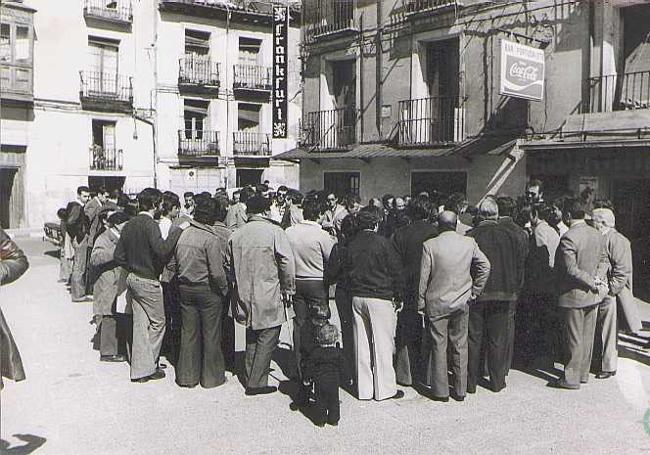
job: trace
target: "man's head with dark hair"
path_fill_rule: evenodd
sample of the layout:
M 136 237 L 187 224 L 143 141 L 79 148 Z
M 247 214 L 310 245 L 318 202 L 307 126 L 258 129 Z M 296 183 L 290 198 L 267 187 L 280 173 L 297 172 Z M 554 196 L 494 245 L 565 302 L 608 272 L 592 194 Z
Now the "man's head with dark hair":
M 428 199 L 418 198 L 419 199 L 412 200 L 408 206 L 407 210 L 411 219 L 415 221 L 426 220 L 431 216 L 431 205 Z
M 517 210 L 517 205 L 515 201 L 512 197 L 505 196 L 497 197 L 497 203 L 500 216 L 505 217 L 509 217 L 514 218 Z
M 258 195 L 263 195 L 269 192 L 269 188 L 268 184 L 261 183 L 256 185 L 256 191 Z
M 339 201 L 339 197 L 333 192 L 328 192 L 326 195 L 326 201 L 328 208 L 333 210 L 337 205 Z
M 80 203 L 84 205 L 87 203 L 90 198 L 90 189 L 86 186 L 79 186 L 77 189 L 77 197 Z
M 102 203 L 102 204 L 105 203 L 108 198 L 109 194 L 109 193 L 105 186 L 101 186 L 97 189 L 96 193 L 97 197 Z
M 122 211 L 117 211 L 113 213 L 107 218 L 108 225 L 112 226 L 117 226 L 127 222 L 130 218 L 129 215 Z
M 61 220 L 65 220 L 67 217 L 67 212 L 66 208 L 59 208 L 57 211 L 57 217 Z
M 340 236 L 344 241 L 348 241 L 354 237 L 358 231 L 358 224 L 356 218 L 356 214 L 352 213 L 344 217 L 341 223 L 340 232 Z
M 214 198 L 215 202 L 215 220 L 219 222 L 224 222 L 227 215 L 229 203 L 227 197 L 223 196 L 219 196 Z
M 162 198 L 162 193 L 158 189 L 152 188 L 146 188 L 137 195 L 137 199 L 139 206 L 139 211 L 147 211 L 147 212 L 160 210 L 159 208 Z
M 582 220 L 587 216 L 586 202 L 579 198 L 568 198 L 564 201 L 563 212 L 563 218 L 566 225 L 569 220 Z
M 252 187 L 249 186 L 243 187 L 240 192 L 240 202 L 245 203 L 250 199 L 256 195 L 255 191 Z
M 304 199 L 304 198 L 303 194 L 299 191 L 294 189 L 289 189 L 287 195 L 287 200 L 289 200 L 290 201 L 292 205 L 296 205 L 298 206 L 302 204 Z
M 289 189 L 286 186 L 282 185 L 277 189 L 276 194 L 276 199 L 279 205 L 286 203 L 286 197 L 288 193 Z
M 227 196 L 227 192 L 225 188 L 221 187 L 219 189 L 218 187 L 215 191 L 214 197 L 221 196 Z
M 194 193 L 190 191 L 186 191 L 188 192 L 184 192 L 183 195 L 184 199 L 192 198 L 194 197 Z
M 271 206 L 271 200 L 262 196 L 257 195 L 247 200 L 247 213 L 252 215 L 257 214 L 263 214 L 269 211 Z
M 361 200 L 358 195 L 351 193 L 346 195 L 344 199 L 344 205 L 346 209 L 347 209 L 349 213 L 355 213 L 359 211 L 362 207 Z
M 378 212 L 380 209 L 373 207 L 366 207 L 361 210 L 356 215 L 357 226 L 359 230 L 375 230 L 377 227 L 381 218 Z
M 198 198 L 196 202 L 194 214 L 194 220 L 199 223 L 207 225 L 213 225 L 215 221 L 216 202 L 211 198 Z
M 162 201 L 161 214 L 168 217 L 173 218 L 177 217 L 180 210 L 181 203 L 179 197 L 174 193 L 170 191 L 165 191 L 162 197 Z
M 393 205 L 394 195 L 390 194 L 384 194 L 381 199 L 383 207 L 387 210 L 391 209 Z
M 302 207 L 303 211 L 303 217 L 305 220 L 314 221 L 318 220 L 321 214 L 320 207 L 317 201 L 313 200 L 309 200 L 304 202 Z
M 452 211 L 458 215 L 464 214 L 469 205 L 466 196 L 462 193 L 452 193 L 446 200 L 444 204 L 444 209 L 447 210 Z
M 537 179 L 533 179 L 528 182 L 526 190 L 526 198 L 532 202 L 537 202 L 541 200 L 543 195 L 543 184 L 541 180 Z
M 110 191 L 107 199 L 110 200 L 116 204 L 118 204 L 118 203 L 120 199 L 123 194 L 122 190 L 118 189 L 114 189 Z

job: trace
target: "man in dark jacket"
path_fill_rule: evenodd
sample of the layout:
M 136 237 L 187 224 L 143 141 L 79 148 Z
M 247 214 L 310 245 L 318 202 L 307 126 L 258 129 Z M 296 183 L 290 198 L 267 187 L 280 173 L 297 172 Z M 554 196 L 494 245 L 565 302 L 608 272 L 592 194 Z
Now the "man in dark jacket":
M 229 289 L 223 265 L 223 260 L 228 240 L 217 235 L 212 226 L 215 222 L 216 210 L 216 201 L 212 199 L 199 199 L 195 205 L 194 217 L 189 226 L 180 236 L 174 253 L 181 300 L 181 343 L 178 364 L 176 370 L 176 383 L 183 387 L 193 387 L 200 383 L 203 388 L 217 387 L 226 381 L 224 358 L 221 348 L 221 333 L 222 313 L 224 309 L 223 300 Z
M 25 380 L 25 375 L 22 362 L 18 350 L 8 326 L 0 308 L 0 390 L 3 386 L 2 377 L 17 381 Z M 25 273 L 29 266 L 26 256 L 20 249 L 8 236 L 1 228 L 0 230 L 0 286 L 8 284 L 16 280 Z
M 164 378 L 165 374 L 157 365 L 165 329 L 165 317 L 162 291 L 159 279 L 163 268 L 170 259 L 177 241 L 181 233 L 181 229 L 172 229 L 164 241 L 158 224 L 153 217 L 160 209 L 162 194 L 158 189 L 146 188 L 137 195 L 140 213 L 128 222 L 123 229 L 114 254 L 115 263 L 129 272 L 127 279 L 127 288 L 133 298 L 133 342 L 131 368 L 131 382 L 143 382 Z
M 521 245 L 512 234 L 498 224 L 499 211 L 496 200 L 489 196 L 478 205 L 478 215 L 481 220 L 476 228 L 466 234 L 475 239 L 479 247 L 486 255 L 491 265 L 491 272 L 483 293 L 470 308 L 469 331 L 468 392 L 474 394 L 482 369 L 482 355 L 484 342 L 492 390 L 498 392 L 506 387 L 505 377 L 508 371 L 509 310 L 511 303 L 517 300 L 522 286 L 521 268 L 524 261 L 524 251 Z
M 412 224 L 398 229 L 393 236 L 393 244 L 403 263 L 405 279 L 404 292 L 404 306 L 398 316 L 397 326 L 395 366 L 397 383 L 410 386 L 416 381 L 420 371 L 422 330 L 422 317 L 418 312 L 418 291 L 421 267 L 421 260 L 424 242 L 438 235 L 438 230 L 428 220 L 431 210 L 431 204 L 426 200 L 417 199 L 408 208 L 409 216 L 412 220 Z
M 529 237 L 526 231 L 515 222 L 514 218 L 516 214 L 517 206 L 513 198 L 509 197 L 499 197 L 497 201 L 499 212 L 499 225 L 505 229 L 510 234 L 518 248 L 520 263 L 516 266 L 519 273 L 518 278 L 520 282 L 519 289 L 523 288 L 526 260 L 529 249 Z M 506 367 L 508 370 L 512 363 L 514 347 L 515 329 L 515 319 L 517 304 L 517 300 L 509 301 L 508 316 L 507 350 Z
M 71 278 L 71 294 L 73 302 L 82 302 L 86 300 L 86 284 L 85 277 L 87 261 L 89 221 L 85 213 L 84 208 L 88 202 L 90 197 L 90 192 L 88 187 L 84 186 L 77 187 L 77 201 L 73 201 L 68 204 L 66 208 L 67 218 L 65 222 L 66 230 L 72 240 L 72 246 L 74 250 L 74 254 Z
M 396 310 L 400 308 L 403 285 L 401 277 L 402 265 L 400 260 L 389 240 L 377 234 L 380 217 L 375 211 L 363 209 L 357 216 L 359 232 L 351 242 L 346 253 L 345 268 L 349 271 L 354 319 L 354 329 L 357 353 L 357 374 L 358 398 L 366 400 L 372 399 L 379 400 L 403 397 L 404 393 L 397 390 L 395 372 L 393 365 L 394 339 L 397 319 Z

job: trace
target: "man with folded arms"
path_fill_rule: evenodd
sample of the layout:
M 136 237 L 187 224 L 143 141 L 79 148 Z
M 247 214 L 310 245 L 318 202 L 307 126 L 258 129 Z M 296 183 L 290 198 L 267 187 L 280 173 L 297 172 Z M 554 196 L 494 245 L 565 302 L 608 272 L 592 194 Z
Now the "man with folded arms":
M 426 382 L 431 388 L 433 399 L 439 401 L 448 401 L 449 393 L 447 351 L 448 353 L 448 341 L 451 345 L 451 367 L 454 377 L 453 382 L 453 398 L 462 402 L 466 394 L 467 384 L 468 349 L 468 321 L 469 315 L 468 302 L 477 298 L 482 292 L 487 282 L 490 271 L 490 263 L 473 238 L 457 234 L 457 215 L 450 211 L 444 211 L 439 216 L 438 223 L 441 234 L 437 237 L 424 242 L 422 255 L 419 288 L 418 310 L 424 313 L 426 322 L 426 335 L 430 338 L 431 349 L 427 356 L 427 369 Z
M 164 378 L 165 374 L 157 365 L 166 325 L 162 290 L 159 278 L 164 267 L 171 257 L 182 229 L 172 228 L 166 240 L 163 240 L 159 226 L 154 217 L 161 209 L 162 194 L 158 189 L 146 188 L 137 195 L 140 212 L 124 226 L 114 254 L 115 263 L 128 271 L 127 288 L 133 299 L 133 340 L 131 370 L 131 382 L 145 382 Z

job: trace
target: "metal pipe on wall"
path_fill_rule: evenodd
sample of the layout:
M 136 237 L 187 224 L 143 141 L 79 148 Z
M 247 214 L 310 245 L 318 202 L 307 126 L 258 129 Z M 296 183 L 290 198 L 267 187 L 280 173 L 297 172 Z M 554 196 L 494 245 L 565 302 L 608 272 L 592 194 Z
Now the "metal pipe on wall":
M 379 138 L 379 139 L 383 139 L 382 122 L 382 112 L 383 98 L 382 92 L 383 54 L 382 42 L 383 36 L 383 0 L 377 0 L 377 9 L 376 14 L 377 18 L 376 50 L 376 126 Z

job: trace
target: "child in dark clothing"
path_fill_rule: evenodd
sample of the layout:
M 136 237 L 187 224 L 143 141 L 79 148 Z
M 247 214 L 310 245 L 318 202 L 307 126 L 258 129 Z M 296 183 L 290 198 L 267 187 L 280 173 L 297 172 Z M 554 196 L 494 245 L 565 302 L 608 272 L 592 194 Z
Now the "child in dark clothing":
M 316 337 L 317 345 L 310 354 L 306 364 L 306 375 L 314 381 L 315 392 L 316 425 L 323 427 L 326 423 L 334 426 L 338 425 L 340 417 L 339 392 L 340 379 L 344 371 L 344 359 L 342 349 L 337 346 L 338 328 L 328 323 L 316 329 Z

